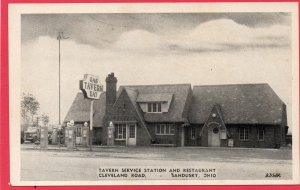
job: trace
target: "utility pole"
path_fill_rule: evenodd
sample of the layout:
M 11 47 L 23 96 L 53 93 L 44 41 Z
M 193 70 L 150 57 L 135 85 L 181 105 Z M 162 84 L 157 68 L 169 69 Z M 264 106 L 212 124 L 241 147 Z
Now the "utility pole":
M 58 56 L 59 68 L 59 77 L 58 75 L 59 79 L 59 123 L 58 121 L 60 127 L 61 125 L 61 99 L 60 101 L 61 95 L 61 54 L 60 41 L 63 39 L 67 39 L 68 37 L 66 38 L 64 37 L 63 32 L 59 32 L 57 38 L 57 39 L 59 43 L 58 46 L 59 44 L 58 50 L 59 56 L 58 54 L 59 58 Z M 60 146 L 60 143 L 61 138 L 60 136 L 58 142 Z
M 57 39 L 59 43 L 59 61 L 58 59 L 59 63 L 59 77 L 58 75 L 59 79 L 59 125 L 61 125 L 60 110 L 61 106 L 60 108 L 60 98 L 61 94 L 60 89 L 60 75 L 61 77 L 60 70 L 60 41 L 62 38 L 62 32 L 59 32 L 58 35 Z

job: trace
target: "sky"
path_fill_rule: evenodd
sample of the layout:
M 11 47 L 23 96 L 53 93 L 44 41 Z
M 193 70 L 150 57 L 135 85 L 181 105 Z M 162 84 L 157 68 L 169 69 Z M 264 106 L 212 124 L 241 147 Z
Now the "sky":
M 292 82 L 291 49 L 291 19 L 289 13 L 166 13 L 134 14 L 128 13 L 118 14 L 102 13 L 100 14 L 23 14 L 21 18 L 21 46 L 22 92 L 33 94 L 41 104 L 40 113 L 47 113 L 50 117 L 50 123 L 58 124 L 58 42 L 57 38 L 58 32 L 63 32 L 66 39 L 61 40 L 61 116 L 63 120 L 75 97 L 79 91 L 79 82 L 86 73 L 98 75 L 104 86 L 105 77 L 113 71 L 118 79 L 118 85 L 165 84 L 174 84 L 189 83 L 193 85 L 235 84 L 250 83 L 268 83 L 279 96 L 287 105 L 289 126 L 291 123 Z

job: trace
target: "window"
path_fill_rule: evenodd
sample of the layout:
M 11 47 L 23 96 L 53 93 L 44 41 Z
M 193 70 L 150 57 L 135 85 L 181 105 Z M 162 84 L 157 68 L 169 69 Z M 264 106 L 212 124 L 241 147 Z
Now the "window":
M 156 125 L 156 134 L 164 134 L 164 125 L 160 124 Z
M 173 135 L 175 134 L 175 130 L 174 125 L 168 124 L 159 124 L 157 125 L 156 126 L 156 134 L 159 135 Z
M 161 111 L 161 103 L 159 102 L 157 103 L 148 103 L 148 112 L 160 113 Z
M 76 137 L 81 137 L 81 127 L 76 127 Z
M 135 138 L 135 125 L 130 125 L 129 128 L 130 128 L 129 131 L 129 138 Z
M 247 141 L 245 140 L 249 140 L 249 129 L 244 127 L 239 129 L 239 134 L 240 140 Z
M 115 124 L 115 139 L 120 140 L 125 140 L 126 138 L 126 124 Z
M 264 129 L 262 128 L 258 128 L 258 139 L 259 141 L 263 141 L 264 139 Z
M 195 127 L 192 127 L 191 130 L 191 139 L 195 139 L 196 137 L 196 132 Z
M 217 127 L 213 128 L 213 132 L 214 134 L 218 134 L 219 133 L 219 129 L 220 128 Z

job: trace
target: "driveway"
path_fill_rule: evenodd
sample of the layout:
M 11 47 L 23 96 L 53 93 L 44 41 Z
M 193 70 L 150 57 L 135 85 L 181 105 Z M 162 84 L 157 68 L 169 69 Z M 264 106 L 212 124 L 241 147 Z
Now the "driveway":
M 186 147 L 182 148 L 178 147 L 117 147 L 113 148 L 101 147 L 94 147 L 92 152 L 87 149 L 83 149 L 75 151 L 70 151 L 63 149 L 53 149 L 49 150 L 35 149 L 30 148 L 29 145 L 22 145 L 21 156 L 21 180 L 30 181 L 55 181 L 78 180 L 83 181 L 87 180 L 92 181 L 99 181 L 99 168 L 106 169 L 119 168 L 138 168 L 142 169 L 149 168 L 162 168 L 168 171 L 165 173 L 154 173 L 148 174 L 141 178 L 146 180 L 161 179 L 170 179 L 174 180 L 181 179 L 194 179 L 195 176 L 178 175 L 176 174 L 190 174 L 194 172 L 181 173 L 183 171 L 193 171 L 183 169 L 214 169 L 215 171 L 209 174 L 217 174 L 210 179 L 227 180 L 279 180 L 292 178 L 292 153 L 291 149 L 249 149 L 227 148 L 198 148 Z M 181 171 L 172 176 L 168 169 L 178 169 Z M 196 172 L 199 179 L 204 180 L 203 171 L 201 174 Z M 111 175 L 105 174 L 104 179 L 111 179 Z M 271 176 L 267 177 L 268 174 L 280 174 L 280 176 Z M 115 180 L 120 179 L 115 176 Z

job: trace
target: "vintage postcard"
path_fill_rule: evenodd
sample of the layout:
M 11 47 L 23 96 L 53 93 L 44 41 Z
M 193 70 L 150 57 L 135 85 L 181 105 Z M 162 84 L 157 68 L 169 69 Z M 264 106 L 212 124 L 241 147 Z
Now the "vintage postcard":
M 93 185 L 156 185 L 295 184 L 299 183 L 299 125 L 298 7 L 298 3 L 135 3 L 129 4 L 107 3 L 100 4 L 9 4 L 9 11 L 10 152 L 11 182 L 12 186 Z

